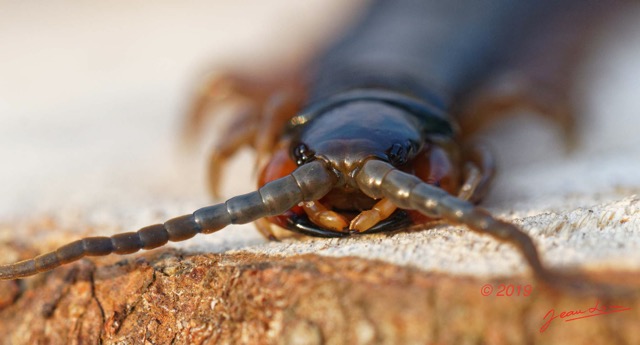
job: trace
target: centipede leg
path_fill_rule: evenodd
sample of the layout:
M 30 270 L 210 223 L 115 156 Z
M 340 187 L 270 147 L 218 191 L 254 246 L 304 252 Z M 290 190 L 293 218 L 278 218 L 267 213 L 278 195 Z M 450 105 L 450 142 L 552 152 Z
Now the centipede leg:
M 278 239 L 273 229 L 274 225 L 265 218 L 262 218 L 255 221 L 254 224 L 256 228 L 260 233 L 262 235 L 267 239 L 271 241 L 277 241 Z
M 183 132 L 184 137 L 191 140 L 199 136 L 208 117 L 217 114 L 220 107 L 224 105 L 239 103 L 244 103 L 256 107 L 264 101 L 268 95 L 270 83 L 256 78 L 250 78 L 238 72 L 230 71 L 226 73 L 220 73 L 214 74 L 205 80 L 195 95 L 190 108 L 186 115 Z
M 336 231 L 342 231 L 349 225 L 346 219 L 338 213 L 332 211 L 328 209 L 318 201 L 309 201 L 304 203 L 302 207 L 309 218 L 312 222 L 324 228 L 329 229 Z
M 386 219 L 392 215 L 396 211 L 397 207 L 389 198 L 383 198 L 374 205 L 372 209 L 363 211 L 350 222 L 349 229 L 354 231 L 363 232 L 369 229 L 381 221 Z
M 464 171 L 465 179 L 463 184 L 460 189 L 458 194 L 458 198 L 465 200 L 470 200 L 476 192 L 482 178 L 482 175 L 479 168 L 473 163 L 468 162 L 465 164 Z
M 286 122 L 300 110 L 303 97 L 302 86 L 292 86 L 278 91 L 269 97 L 265 105 L 259 120 L 259 126 L 260 130 L 256 133 L 253 145 L 256 151 L 256 160 L 255 169 L 260 172 L 272 154 L 276 145 L 277 141 Z
M 257 171 L 270 156 L 280 131 L 284 124 L 300 107 L 302 96 L 300 79 L 293 73 L 286 73 L 274 75 L 269 77 L 262 75 L 251 75 L 230 71 L 231 72 L 217 74 L 207 80 L 194 99 L 192 107 L 186 118 L 184 136 L 192 140 L 197 137 L 208 115 L 213 114 L 224 104 L 231 104 L 235 105 L 234 119 L 218 139 L 210 155 L 209 166 L 209 183 L 210 191 L 215 197 L 219 197 L 219 188 L 221 177 L 226 161 L 244 146 L 252 146 L 257 152 Z
M 562 132 L 567 149 L 571 149 L 577 143 L 576 119 L 576 106 L 571 96 L 579 69 L 581 58 L 586 52 L 597 28 L 604 22 L 608 14 L 613 14 L 623 6 L 614 6 L 612 1 L 592 2 L 587 7 L 579 2 L 568 2 L 537 25 L 537 29 L 520 49 L 516 49 L 505 62 L 502 69 L 469 93 L 468 102 L 460 111 L 462 132 L 469 136 L 488 125 L 518 109 L 529 110 L 558 125 Z
M 209 160 L 209 181 L 210 191 L 214 197 L 219 197 L 219 188 L 221 177 L 226 161 L 235 154 L 241 148 L 245 146 L 252 146 L 256 151 L 256 161 L 255 170 L 260 171 L 273 153 L 277 138 L 286 121 L 299 109 L 299 101 L 301 97 L 290 92 L 283 90 L 276 93 L 267 100 L 265 105 L 255 104 L 245 107 L 244 111 L 229 125 L 227 130 L 220 136 L 211 152 Z
M 258 130 L 258 126 L 254 118 L 255 111 L 249 108 L 233 121 L 226 132 L 219 138 L 210 153 L 209 160 L 208 174 L 209 190 L 213 197 L 220 198 L 220 185 L 222 172 L 228 159 L 234 155 L 238 150 L 244 146 L 251 144 Z
M 568 93 L 569 88 L 564 82 L 551 85 L 545 85 L 535 81 L 521 71 L 508 71 L 488 81 L 470 96 L 459 117 L 462 131 L 467 138 L 506 117 L 518 114 L 517 110 L 528 110 L 558 125 L 562 132 L 567 148 L 573 147 L 576 141 L 575 124 L 575 108 L 573 102 Z
M 473 144 L 465 150 L 466 160 L 464 164 L 463 179 L 463 183 L 458 192 L 458 198 L 476 203 L 482 199 L 486 193 L 489 185 L 495 174 L 495 161 L 491 152 L 484 146 L 477 144 Z

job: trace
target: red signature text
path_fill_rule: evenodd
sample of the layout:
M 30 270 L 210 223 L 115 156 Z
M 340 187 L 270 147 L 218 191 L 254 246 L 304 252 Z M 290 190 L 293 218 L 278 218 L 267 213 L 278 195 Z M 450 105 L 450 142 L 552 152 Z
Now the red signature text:
M 614 305 L 602 305 L 597 300 L 595 306 L 584 310 L 580 309 L 576 310 L 562 311 L 557 316 L 554 309 L 549 310 L 543 318 L 545 322 L 539 330 L 541 334 L 548 328 L 552 321 L 558 318 L 562 319 L 566 322 L 602 315 L 631 310 L 631 308 Z

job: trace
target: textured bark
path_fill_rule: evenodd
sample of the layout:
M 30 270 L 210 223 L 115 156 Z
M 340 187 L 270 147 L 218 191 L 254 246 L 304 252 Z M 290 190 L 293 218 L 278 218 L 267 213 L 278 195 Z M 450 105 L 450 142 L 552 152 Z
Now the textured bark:
M 533 293 L 529 296 L 483 297 L 479 291 L 484 284 L 529 284 L 528 279 L 487 280 L 426 273 L 415 269 L 356 258 L 332 258 L 313 255 L 278 257 L 243 253 L 195 255 L 164 250 L 124 259 L 114 257 L 91 261 L 85 260 L 28 280 L 1 283 L 0 333 L 3 344 L 94 344 L 185 344 L 243 343 L 252 344 L 478 344 L 550 344 L 568 340 L 574 343 L 607 344 L 615 343 L 628 344 L 640 342 L 640 300 L 636 297 L 598 303 L 631 307 L 629 311 L 566 322 L 556 319 L 544 333 L 538 332 L 548 311 L 586 310 L 596 304 L 595 297 L 579 297 L 547 290 L 533 282 Z M 620 280 L 633 286 L 640 286 L 637 275 L 609 274 L 599 279 Z

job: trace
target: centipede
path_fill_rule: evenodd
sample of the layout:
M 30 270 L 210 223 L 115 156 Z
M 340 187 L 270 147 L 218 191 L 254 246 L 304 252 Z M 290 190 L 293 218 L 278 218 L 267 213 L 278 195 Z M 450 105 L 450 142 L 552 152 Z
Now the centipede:
M 157 248 L 171 242 L 188 240 L 198 234 L 212 234 L 232 224 L 254 223 L 267 239 L 278 239 L 283 232 L 319 237 L 344 237 L 406 230 L 435 220 L 460 226 L 511 245 L 521 253 L 537 280 L 555 286 L 562 276 L 545 265 L 533 239 L 519 227 L 496 217 L 479 205 L 490 186 L 497 167 L 490 150 L 475 140 L 478 131 L 516 108 L 529 108 L 558 124 L 571 139 L 575 120 L 567 94 L 572 84 L 575 62 L 584 47 L 587 29 L 603 8 L 614 7 L 608 2 L 561 1 L 461 0 L 451 1 L 379 0 L 373 1 L 348 30 L 307 64 L 304 71 L 283 77 L 271 84 L 258 83 L 243 75 L 222 72 L 207 82 L 187 117 L 186 132 L 196 132 L 221 92 L 250 101 L 249 111 L 237 113 L 209 156 L 209 186 L 212 193 L 218 196 L 224 164 L 245 145 L 255 148 L 259 173 L 257 190 L 136 231 L 81 239 L 31 259 L 0 266 L 0 280 L 17 279 L 53 269 L 88 256 L 131 253 Z M 499 82 L 509 79 L 512 88 L 506 93 Z

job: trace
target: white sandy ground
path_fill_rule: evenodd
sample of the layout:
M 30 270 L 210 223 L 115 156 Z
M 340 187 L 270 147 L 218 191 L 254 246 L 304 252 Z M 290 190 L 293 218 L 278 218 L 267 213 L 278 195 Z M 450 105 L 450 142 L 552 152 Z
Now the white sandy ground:
M 317 40 L 327 28 L 336 28 L 343 11 L 341 1 L 245 1 L 193 2 L 188 6 L 164 0 L 153 4 L 122 2 L 96 2 L 91 4 L 57 0 L 46 3 L 0 3 L 0 239 L 21 238 L 49 249 L 60 242 L 47 222 L 38 223 L 37 234 L 21 231 L 20 225 L 46 216 L 72 236 L 104 234 L 131 230 L 189 212 L 210 203 L 205 190 L 205 148 L 181 151 L 177 135 L 181 117 L 200 74 L 230 61 L 267 66 L 303 49 L 305 42 Z M 640 107 L 640 11 L 633 11 L 608 28 L 592 51 L 576 94 L 581 99 L 580 132 L 583 141 L 571 154 L 565 154 L 557 128 L 534 117 L 520 116 L 496 126 L 486 135 L 500 162 L 499 176 L 484 207 L 521 226 L 536 239 L 545 261 L 553 265 L 640 269 Z M 419 232 L 366 236 L 347 239 L 316 239 L 267 243 L 250 225 L 241 225 L 175 245 L 190 251 L 219 252 L 238 250 L 277 254 L 312 253 L 335 256 L 353 255 L 420 267 L 425 270 L 475 274 L 504 274 L 524 272 L 526 265 L 511 247 L 460 228 L 446 226 Z M 251 153 L 243 152 L 229 166 L 224 192 L 229 196 L 253 189 Z M 77 223 L 91 226 L 78 229 Z M 12 261 L 5 255 L 0 261 Z

